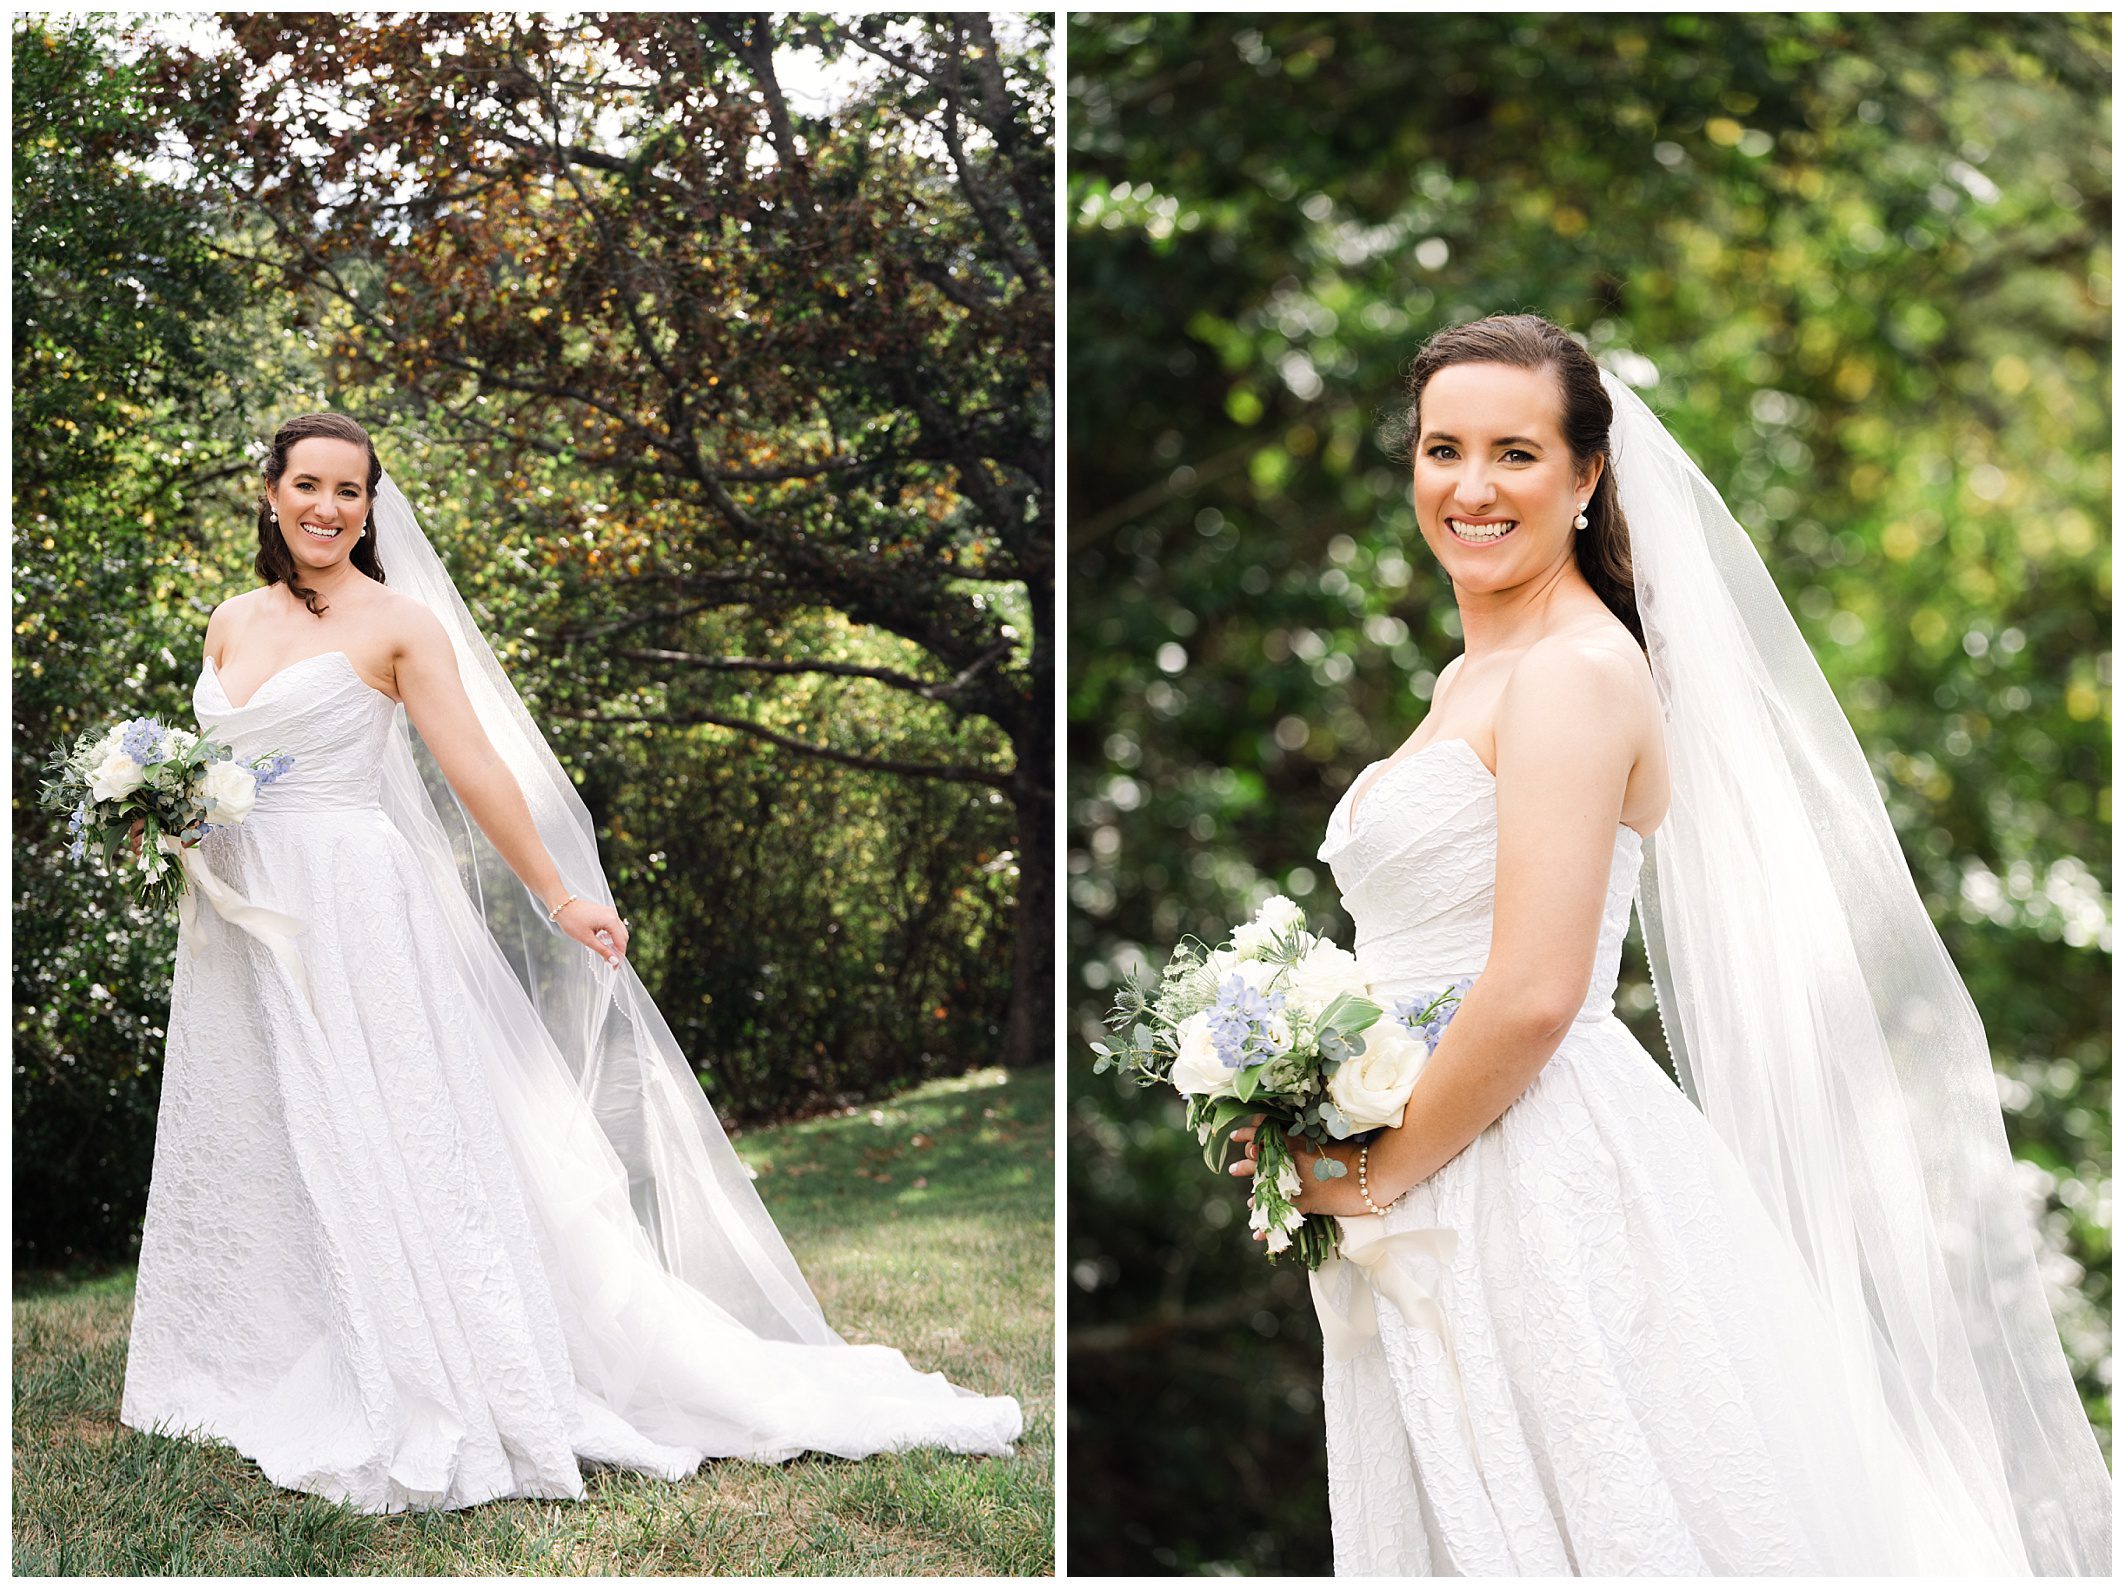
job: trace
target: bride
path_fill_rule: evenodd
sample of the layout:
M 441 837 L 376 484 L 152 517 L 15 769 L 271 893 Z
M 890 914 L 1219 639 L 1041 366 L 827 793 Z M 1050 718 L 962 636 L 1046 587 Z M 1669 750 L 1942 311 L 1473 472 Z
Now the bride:
M 2033 1262 L 2033 1234 L 2013 1181 L 1982 1028 L 1915 892 L 1858 745 L 1745 534 L 1647 407 L 1550 321 L 1512 314 L 1448 329 L 1425 346 L 1410 374 L 1415 516 L 1452 584 L 1466 640 L 1412 741 L 1353 780 L 1321 845 L 1356 927 L 1358 958 L 1383 1006 L 1473 978 L 1394 1129 L 1338 1154 L 1352 1174 L 1306 1182 L 1306 1209 L 1343 1217 L 1345 1254 L 1318 1274 L 1336 1571 L 1350 1574 L 2107 1573 L 2110 1483 L 2063 1358 Z M 1681 1091 L 1613 1014 L 1612 996 L 1634 896 Z
M 713 1456 L 775 1462 L 811 1450 L 852 1458 L 922 1445 L 1003 1454 L 1022 1428 L 1016 1401 L 963 1392 L 883 1346 L 845 1344 L 827 1324 L 659 1014 L 626 961 L 628 926 L 612 905 L 587 815 L 358 424 L 320 413 L 282 425 L 265 462 L 256 588 L 213 612 L 194 703 L 201 724 L 244 758 L 279 752 L 293 761 L 248 817 L 174 856 L 196 880 L 181 929 L 122 1413 L 126 1425 L 228 1441 L 276 1483 L 376 1512 L 465 1507 L 503 1496 L 582 1498 L 586 1463 L 681 1477 Z

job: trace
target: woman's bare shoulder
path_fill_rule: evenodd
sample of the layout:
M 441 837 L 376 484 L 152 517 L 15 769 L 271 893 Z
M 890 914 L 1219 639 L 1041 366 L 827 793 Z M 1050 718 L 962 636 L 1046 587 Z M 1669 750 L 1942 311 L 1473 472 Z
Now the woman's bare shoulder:
M 372 595 L 364 613 L 365 619 L 387 643 L 394 654 L 448 640 L 441 621 L 429 607 L 413 596 L 380 586 Z
M 1579 725 L 1615 735 L 1641 749 L 1657 719 L 1656 696 L 1646 656 L 1623 624 L 1609 616 L 1608 621 L 1575 624 L 1538 638 L 1517 661 L 1499 699 L 1500 717 L 1555 719 L 1566 715 Z
M 256 586 L 225 597 L 212 608 L 203 641 L 204 653 L 218 662 L 230 641 L 246 627 L 260 611 L 262 600 L 270 595 L 270 587 Z
M 246 617 L 256 611 L 271 598 L 275 587 L 261 584 L 246 588 L 224 598 L 214 607 L 210 620 Z
M 1651 685 L 1651 677 L 1645 653 L 1625 625 L 1611 617 L 1604 621 L 1581 622 L 1537 638 L 1526 650 L 1513 670 L 1512 683 L 1518 683 L 1523 675 L 1538 689 L 1560 676 L 1582 675 L 1603 686 Z

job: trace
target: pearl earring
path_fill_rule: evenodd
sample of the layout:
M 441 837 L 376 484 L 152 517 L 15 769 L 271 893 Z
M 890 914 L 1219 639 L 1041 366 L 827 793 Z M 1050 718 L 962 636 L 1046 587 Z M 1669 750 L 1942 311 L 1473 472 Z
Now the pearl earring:
M 1573 522 L 1575 529 L 1584 530 L 1589 526 L 1584 509 L 1585 505 L 1581 504 L 1578 512 Z

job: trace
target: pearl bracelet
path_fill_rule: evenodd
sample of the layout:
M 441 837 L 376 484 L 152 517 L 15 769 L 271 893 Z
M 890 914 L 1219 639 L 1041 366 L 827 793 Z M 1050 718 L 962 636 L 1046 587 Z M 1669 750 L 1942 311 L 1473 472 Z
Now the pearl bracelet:
M 1392 1199 L 1384 1208 L 1374 1202 L 1369 1193 L 1368 1184 L 1368 1164 L 1369 1142 L 1360 1146 L 1358 1165 L 1358 1174 L 1360 1197 L 1372 1214 L 1383 1216 L 1399 1199 Z

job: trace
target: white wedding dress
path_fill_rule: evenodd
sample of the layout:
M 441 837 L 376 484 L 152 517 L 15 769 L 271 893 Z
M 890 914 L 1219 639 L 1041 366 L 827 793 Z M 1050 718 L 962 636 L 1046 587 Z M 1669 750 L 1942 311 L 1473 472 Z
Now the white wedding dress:
M 1530 1087 L 1473 1143 L 1398 1203 L 1363 1235 L 1446 1231 L 1448 1255 L 1395 1257 L 1435 1306 L 1402 1311 L 1383 1290 L 1376 1297 L 1377 1333 L 1325 1361 L 1324 1386 L 1335 1566 L 1338 1574 L 1610 1574 L 1985 1573 L 2017 1570 L 1951 1485 L 1922 1472 L 1869 1387 L 1844 1384 L 1803 1262 L 1766 1217 L 1747 1176 L 1687 1097 L 1613 1014 L 1612 996 L 1641 861 L 1640 835 L 1618 827 L 1592 984 L 1576 1021 Z M 1494 778 L 1466 741 L 1444 738 L 1346 793 L 1321 846 L 1356 928 L 1355 953 L 1385 1005 L 1481 973 L 1489 951 L 1496 858 Z M 1344 1262 L 1326 1287 L 1346 1309 L 1361 1278 Z
M 287 751 L 295 764 L 242 825 L 209 835 L 199 853 L 224 881 L 255 903 L 298 919 L 305 990 L 257 940 L 200 903 L 181 933 L 122 1414 L 130 1427 L 226 1440 L 276 1483 L 378 1512 L 471 1505 L 503 1496 L 582 1497 L 586 1462 L 680 1477 L 714 1456 L 778 1462 L 806 1450 L 852 1458 L 916 1446 L 1003 1454 L 1022 1428 L 1016 1401 L 965 1393 L 885 1347 L 787 1338 L 731 1313 L 663 1267 L 628 1206 L 629 1177 L 555 1062 L 532 1063 L 505 1033 L 544 1032 L 491 938 L 474 947 L 492 961 L 475 980 L 446 929 L 437 882 L 379 806 L 384 751 L 397 708 L 335 651 L 293 663 L 235 706 L 209 663 L 193 694 L 200 723 L 243 757 Z

